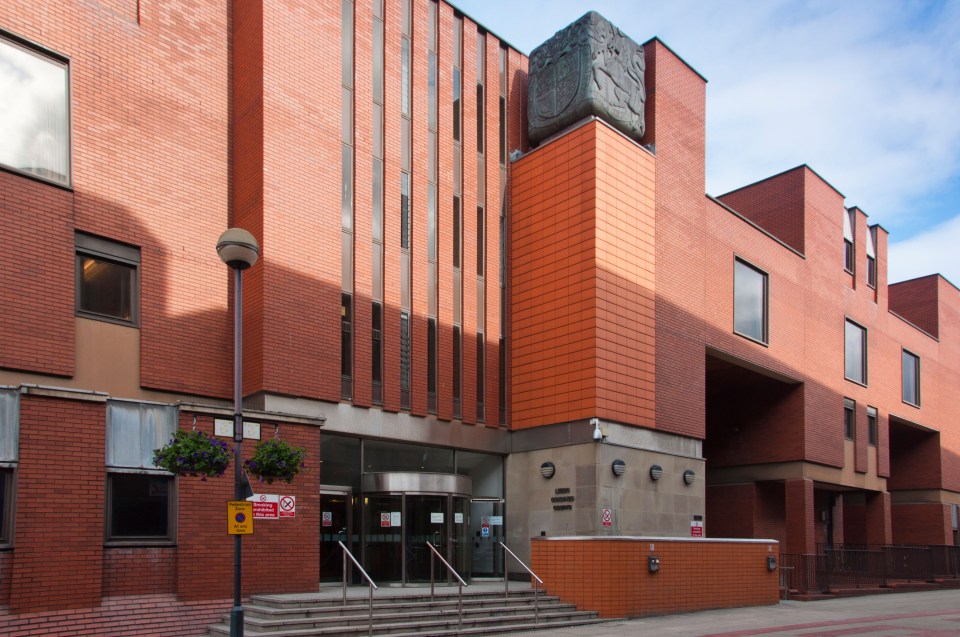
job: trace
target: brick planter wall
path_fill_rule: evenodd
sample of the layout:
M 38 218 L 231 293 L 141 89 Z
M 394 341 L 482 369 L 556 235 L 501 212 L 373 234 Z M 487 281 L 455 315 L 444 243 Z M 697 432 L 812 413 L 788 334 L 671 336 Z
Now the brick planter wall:
M 779 602 L 779 574 L 767 570 L 767 556 L 779 556 L 778 542 L 770 540 L 706 540 L 654 537 L 567 537 L 563 538 L 533 538 L 531 568 L 544 580 L 547 594 L 559 596 L 564 602 L 576 604 L 579 610 L 597 610 L 601 617 L 636 617 L 719 608 L 774 604 Z M 655 573 L 648 572 L 648 558 L 651 554 L 660 558 L 660 571 Z

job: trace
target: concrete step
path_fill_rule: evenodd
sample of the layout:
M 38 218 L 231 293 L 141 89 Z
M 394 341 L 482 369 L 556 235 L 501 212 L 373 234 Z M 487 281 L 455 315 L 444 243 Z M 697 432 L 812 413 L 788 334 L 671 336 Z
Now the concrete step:
M 493 617 L 471 618 L 464 617 L 461 629 L 456 617 L 414 622 L 390 622 L 374 620 L 372 634 L 381 637 L 398 637 L 415 635 L 419 637 L 440 636 L 464 634 L 482 635 L 538 629 L 563 627 L 604 623 L 611 621 L 597 618 L 594 612 L 553 613 L 541 612 L 536 623 L 533 614 L 512 616 L 508 618 Z M 249 637 L 360 637 L 369 633 L 366 621 L 356 624 L 306 628 L 283 628 L 267 629 L 245 621 L 244 634 Z M 229 635 L 229 623 L 210 626 L 209 634 L 216 636 Z
M 557 597 L 539 594 L 539 613 L 534 612 L 535 595 L 533 590 L 512 591 L 507 600 L 502 592 L 480 591 L 464 591 L 462 626 L 458 614 L 459 600 L 456 591 L 436 593 L 432 602 L 429 593 L 392 594 L 377 590 L 374 596 L 373 634 L 379 637 L 445 637 L 455 635 L 488 635 L 528 630 L 545 627 L 555 628 L 609 622 L 598 618 L 596 612 L 578 611 L 573 605 L 561 603 Z M 342 598 L 326 591 L 314 594 L 284 595 L 254 595 L 245 609 L 244 634 L 251 637 L 359 637 L 368 633 L 369 617 L 366 597 L 349 597 L 345 607 Z M 229 635 L 229 615 L 225 615 L 221 624 L 210 626 L 208 634 L 216 637 Z

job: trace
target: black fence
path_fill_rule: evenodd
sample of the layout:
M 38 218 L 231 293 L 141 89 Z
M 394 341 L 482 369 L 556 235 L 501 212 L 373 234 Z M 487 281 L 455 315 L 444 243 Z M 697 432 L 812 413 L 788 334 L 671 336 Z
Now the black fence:
M 892 580 L 921 582 L 942 579 L 960 579 L 960 546 L 942 545 L 918 546 L 822 545 L 818 545 L 816 554 L 780 554 L 781 584 L 785 590 L 802 594 L 815 594 L 834 589 L 873 588 L 885 586 Z

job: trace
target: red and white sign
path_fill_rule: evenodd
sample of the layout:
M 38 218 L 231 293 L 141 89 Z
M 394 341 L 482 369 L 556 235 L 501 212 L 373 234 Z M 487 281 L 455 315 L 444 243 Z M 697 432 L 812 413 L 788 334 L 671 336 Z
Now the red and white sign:
M 691 537 L 703 537 L 703 521 L 691 521 Z
M 247 499 L 253 503 L 253 519 L 278 519 L 279 499 L 279 495 L 269 494 L 256 494 Z
M 380 515 L 380 526 L 384 528 L 389 528 L 391 525 L 391 514 L 388 512 L 382 512 Z
M 605 527 L 612 527 L 612 510 L 605 507 L 602 511 L 602 525 Z
M 295 500 L 295 496 L 287 496 L 275 494 L 256 494 L 247 499 L 247 500 L 253 503 L 253 519 L 272 520 L 295 517 L 296 504 Z
M 326 512 L 322 512 L 322 527 L 332 527 L 332 512 L 328 512 L 324 511 Z

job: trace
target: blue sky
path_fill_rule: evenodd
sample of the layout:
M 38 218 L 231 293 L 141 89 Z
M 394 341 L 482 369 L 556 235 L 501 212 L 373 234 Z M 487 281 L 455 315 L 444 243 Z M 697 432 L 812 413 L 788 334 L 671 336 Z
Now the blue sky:
M 453 0 L 453 4 L 525 53 L 589 10 L 597 10 L 639 43 L 657 35 L 707 79 L 707 193 L 717 195 L 806 162 L 846 196 L 847 206 L 857 205 L 891 233 L 889 273 L 891 282 L 938 272 L 960 287 L 960 84 L 960 2 L 911 0 L 672 0 L 668 1 L 586 0 Z

